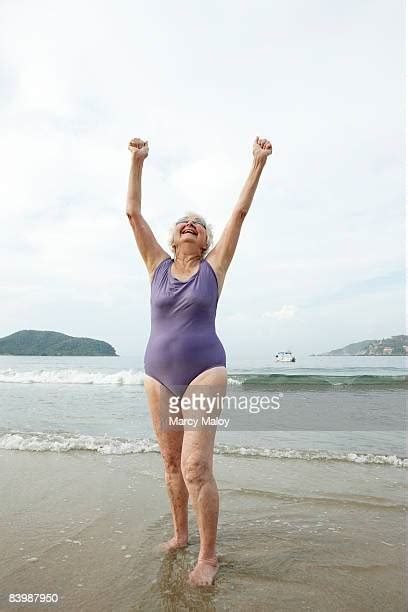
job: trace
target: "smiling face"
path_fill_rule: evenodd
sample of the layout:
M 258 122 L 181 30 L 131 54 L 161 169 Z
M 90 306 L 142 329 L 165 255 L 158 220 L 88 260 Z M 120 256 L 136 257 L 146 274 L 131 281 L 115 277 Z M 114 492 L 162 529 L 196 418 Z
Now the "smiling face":
M 187 216 L 180 219 L 176 222 L 176 229 L 174 239 L 175 246 L 187 243 L 193 244 L 197 246 L 197 250 L 200 254 L 207 247 L 207 232 L 205 223 L 199 218 L 192 216 Z
M 177 220 L 172 231 L 171 242 L 171 246 L 174 252 L 184 245 L 185 249 L 190 253 L 196 251 L 198 255 L 203 256 L 208 249 L 212 238 L 211 231 L 203 217 L 194 213 L 187 213 L 186 215 Z

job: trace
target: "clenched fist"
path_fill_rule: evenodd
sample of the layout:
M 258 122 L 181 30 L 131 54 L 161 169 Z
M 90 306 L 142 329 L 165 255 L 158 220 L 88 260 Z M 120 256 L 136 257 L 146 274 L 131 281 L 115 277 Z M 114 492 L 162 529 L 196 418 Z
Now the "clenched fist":
M 257 136 L 253 145 L 253 152 L 254 158 L 259 160 L 266 161 L 267 157 L 272 153 L 272 146 L 269 140 L 265 139 L 261 139 Z
M 138 138 L 133 138 L 129 143 L 128 148 L 131 152 L 134 157 L 141 159 L 145 159 L 148 155 L 149 149 L 148 145 L 148 141 L 144 141 Z

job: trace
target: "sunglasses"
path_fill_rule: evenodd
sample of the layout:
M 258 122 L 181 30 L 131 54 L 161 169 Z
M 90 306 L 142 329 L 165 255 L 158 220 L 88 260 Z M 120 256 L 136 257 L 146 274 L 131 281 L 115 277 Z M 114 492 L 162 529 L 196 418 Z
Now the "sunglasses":
M 176 222 L 176 225 L 190 222 L 191 223 L 195 226 L 196 225 L 201 225 L 204 229 L 208 229 L 207 228 L 206 224 L 202 221 L 198 219 L 191 219 L 190 221 L 188 217 L 185 217 L 180 219 Z

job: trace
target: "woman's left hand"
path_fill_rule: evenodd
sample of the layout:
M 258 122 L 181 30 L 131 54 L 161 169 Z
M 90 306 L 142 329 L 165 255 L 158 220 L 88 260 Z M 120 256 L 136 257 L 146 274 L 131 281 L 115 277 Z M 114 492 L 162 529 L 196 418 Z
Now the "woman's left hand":
M 254 142 L 253 147 L 253 153 L 255 160 L 266 161 L 267 157 L 272 153 L 272 146 L 269 140 L 265 139 L 262 139 L 257 136 Z

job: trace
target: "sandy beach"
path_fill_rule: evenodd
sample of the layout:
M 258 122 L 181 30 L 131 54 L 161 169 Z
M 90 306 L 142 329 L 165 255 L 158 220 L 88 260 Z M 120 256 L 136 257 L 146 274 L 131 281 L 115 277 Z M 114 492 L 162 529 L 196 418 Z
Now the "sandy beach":
M 215 467 L 221 499 L 218 551 L 221 563 L 217 582 L 212 588 L 194 589 L 186 584 L 186 576 L 197 555 L 198 537 L 192 513 L 190 547 L 173 555 L 158 554 L 153 548 L 171 534 L 171 522 L 159 455 L 155 453 L 109 456 L 87 451 L 53 452 L 4 451 L 0 453 L 2 510 L 1 521 L 1 567 L 0 572 L 1 610 L 18 607 L 8 603 L 8 593 L 57 593 L 59 601 L 46 606 L 66 610 L 254 610 L 371 611 L 404 612 L 404 495 L 406 500 L 406 470 L 380 465 L 349 465 L 339 462 L 284 460 L 215 456 Z M 386 484 L 380 496 L 379 481 Z

